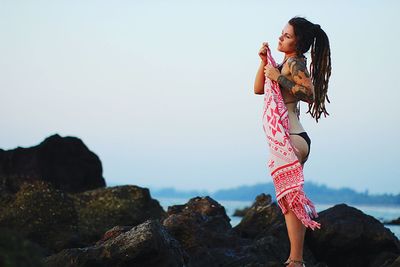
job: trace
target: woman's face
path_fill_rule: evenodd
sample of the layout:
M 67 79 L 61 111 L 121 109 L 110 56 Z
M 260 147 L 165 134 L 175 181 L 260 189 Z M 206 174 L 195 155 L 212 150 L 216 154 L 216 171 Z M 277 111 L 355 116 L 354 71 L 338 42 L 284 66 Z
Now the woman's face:
M 286 24 L 286 25 L 282 31 L 282 33 L 280 37 L 279 38 L 278 47 L 278 51 L 280 51 L 289 54 L 287 53 L 291 53 L 296 52 L 296 40 L 294 32 L 293 26 L 289 24 Z

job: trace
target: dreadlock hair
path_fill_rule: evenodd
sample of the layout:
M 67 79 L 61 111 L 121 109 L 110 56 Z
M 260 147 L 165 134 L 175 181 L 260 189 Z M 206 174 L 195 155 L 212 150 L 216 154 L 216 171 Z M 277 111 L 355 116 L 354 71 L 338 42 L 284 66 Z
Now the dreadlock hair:
M 312 117 L 316 119 L 317 123 L 322 113 L 325 117 L 330 114 L 326 111 L 325 102 L 325 98 L 329 104 L 330 102 L 327 93 L 329 79 L 331 75 L 331 62 L 329 41 L 328 37 L 318 24 L 314 24 L 306 19 L 301 17 L 295 17 L 289 20 L 289 24 L 293 26 L 296 39 L 296 51 L 298 55 L 302 55 L 308 51 L 311 46 L 311 56 L 310 71 L 311 79 L 315 89 L 314 102 L 309 104 L 309 109 L 307 113 L 310 113 Z

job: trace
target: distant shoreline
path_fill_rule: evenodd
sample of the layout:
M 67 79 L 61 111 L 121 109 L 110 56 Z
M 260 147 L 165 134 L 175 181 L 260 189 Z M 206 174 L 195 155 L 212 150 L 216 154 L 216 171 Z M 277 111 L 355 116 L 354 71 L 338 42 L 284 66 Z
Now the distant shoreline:
M 390 194 L 370 194 L 367 192 L 360 193 L 350 188 L 340 188 L 338 189 L 330 188 L 325 185 L 321 185 L 310 182 L 305 185 L 305 191 L 312 201 L 321 205 L 334 205 L 338 203 L 344 203 L 352 205 L 375 207 L 395 208 L 400 206 L 400 193 L 396 195 Z M 178 190 L 172 187 L 168 187 L 160 189 L 149 188 L 151 195 L 155 197 L 182 198 L 192 198 L 196 196 L 205 196 L 207 195 L 217 200 L 236 201 L 253 201 L 255 196 L 261 193 L 270 194 L 274 200 L 275 193 L 274 188 L 272 183 L 262 183 L 264 184 L 245 185 L 234 188 L 225 189 L 221 189 L 211 193 L 205 190 Z M 123 184 L 116 184 L 110 183 L 106 187 L 120 186 Z

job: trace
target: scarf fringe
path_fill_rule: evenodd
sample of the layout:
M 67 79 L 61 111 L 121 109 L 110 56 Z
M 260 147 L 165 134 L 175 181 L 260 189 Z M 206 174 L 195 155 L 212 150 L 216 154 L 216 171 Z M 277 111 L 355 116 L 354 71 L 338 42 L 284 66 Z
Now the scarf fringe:
M 278 200 L 278 204 L 285 215 L 288 211 L 288 209 L 292 210 L 296 216 L 302 223 L 305 227 L 309 227 L 312 231 L 316 228 L 320 229 L 321 224 L 311 219 L 311 217 L 316 218 L 318 217 L 315 207 L 311 200 L 306 197 L 304 192 L 301 187 L 300 189 L 296 189 L 288 193 Z

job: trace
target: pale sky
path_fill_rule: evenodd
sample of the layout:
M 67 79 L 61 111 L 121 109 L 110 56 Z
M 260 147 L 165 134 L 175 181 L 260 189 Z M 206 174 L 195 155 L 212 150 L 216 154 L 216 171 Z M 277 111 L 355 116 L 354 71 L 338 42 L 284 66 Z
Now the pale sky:
M 328 94 L 332 102 L 326 106 L 331 115 L 317 124 L 306 113 L 306 105 L 302 105 L 302 123 L 312 140 L 311 154 L 305 168 L 305 180 L 337 188 L 347 187 L 372 193 L 400 193 L 399 170 L 399 117 L 396 112 L 400 98 L 398 75 L 400 33 L 398 19 L 399 1 L 304 1 L 300 3 L 289 1 L 112 1 L 93 0 L 79 1 L 66 0 L 30 1 L 0 0 L 0 100 L 0 149 L 35 146 L 51 134 L 79 137 L 102 161 L 106 182 L 112 184 L 132 184 L 152 188 L 173 187 L 180 189 L 215 190 L 272 181 L 267 169 L 268 149 L 261 122 L 263 97 L 253 94 L 253 82 L 259 62 L 258 51 L 263 40 L 269 42 L 276 60 L 280 62 L 284 56 L 276 50 L 278 36 L 290 18 L 299 15 L 321 25 L 331 39 L 332 73 Z

